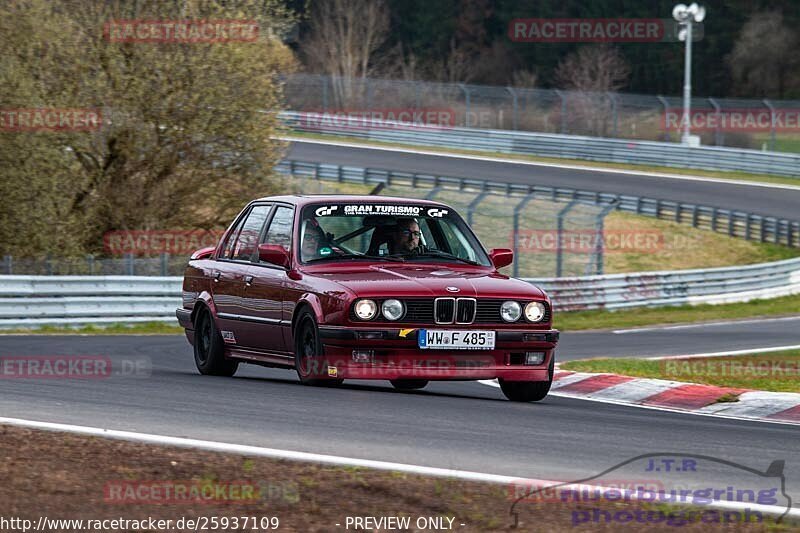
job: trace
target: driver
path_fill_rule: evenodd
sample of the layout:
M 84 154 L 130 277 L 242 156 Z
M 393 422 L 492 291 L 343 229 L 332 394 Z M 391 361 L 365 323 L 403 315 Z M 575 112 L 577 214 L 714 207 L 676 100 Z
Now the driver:
M 417 254 L 423 251 L 420 241 L 421 235 L 420 227 L 417 221 L 412 218 L 401 218 L 397 220 L 397 225 L 392 233 L 391 240 L 392 247 L 390 251 L 393 254 Z

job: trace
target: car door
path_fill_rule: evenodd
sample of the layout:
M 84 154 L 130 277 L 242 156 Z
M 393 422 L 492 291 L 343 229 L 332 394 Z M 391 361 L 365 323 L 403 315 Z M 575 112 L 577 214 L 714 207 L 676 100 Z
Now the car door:
M 287 270 L 280 266 L 261 261 L 256 254 L 253 264 L 248 269 L 248 274 L 245 279 L 244 300 L 245 312 L 253 326 L 247 329 L 246 337 L 241 338 L 248 346 L 273 353 L 281 353 L 288 354 L 289 350 L 284 341 L 283 328 L 289 327 L 289 319 L 282 315 L 283 297 L 287 280 Z M 281 245 L 291 253 L 294 210 L 293 206 L 277 204 L 259 244 Z
M 217 312 L 218 324 L 226 344 L 238 345 L 245 330 L 243 326 L 243 312 L 242 299 L 244 295 L 245 281 L 252 258 L 257 249 L 258 238 L 271 211 L 271 204 L 257 204 L 252 206 L 237 224 L 236 228 L 230 234 L 220 256 L 217 260 L 217 270 L 212 273 L 212 296 Z

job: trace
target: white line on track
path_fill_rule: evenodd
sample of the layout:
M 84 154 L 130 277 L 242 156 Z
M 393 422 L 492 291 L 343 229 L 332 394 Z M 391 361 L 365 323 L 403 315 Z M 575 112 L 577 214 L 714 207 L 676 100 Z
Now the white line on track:
M 766 318 L 740 320 L 721 321 L 711 322 L 706 322 L 694 324 L 685 324 L 668 326 L 648 327 L 632 328 L 613 330 L 612 333 L 617 334 L 625 334 L 647 332 L 687 329 L 722 326 L 770 322 L 793 321 L 800 321 L 800 316 L 792 316 L 788 317 Z
M 651 360 L 678 359 L 685 358 L 691 358 L 718 357 L 740 355 L 766 353 L 800 349 L 800 345 L 789 345 L 785 346 L 779 346 L 756 348 L 752 348 L 740 350 L 693 354 L 662 356 L 650 357 L 644 359 Z
M 543 487 L 557 485 L 565 490 L 570 488 L 620 492 L 627 493 L 631 500 L 638 500 L 636 492 L 598 485 L 584 484 L 575 485 L 557 481 L 515 477 L 484 473 L 361 459 L 235 444 L 107 429 L 92 427 L 0 417 L 0 424 L 5 424 L 28 428 L 95 436 L 126 441 L 200 449 L 211 451 L 301 461 L 340 465 L 355 466 L 433 476 L 463 479 L 473 481 Z M 765 514 L 779 516 L 785 513 L 787 509 L 777 506 L 773 506 L 713 500 L 711 504 L 702 503 L 704 507 L 712 507 L 724 509 L 760 511 Z M 800 517 L 800 509 L 791 509 L 787 516 Z
M 423 155 L 430 155 L 442 157 L 516 164 L 523 165 L 610 173 L 617 174 L 706 182 L 790 190 L 800 190 L 800 185 L 793 185 L 697 176 L 612 168 L 596 167 L 572 164 L 540 162 L 509 158 L 451 153 L 438 151 L 363 144 L 353 142 L 335 141 L 288 136 L 280 136 L 275 139 L 285 141 L 346 147 Z

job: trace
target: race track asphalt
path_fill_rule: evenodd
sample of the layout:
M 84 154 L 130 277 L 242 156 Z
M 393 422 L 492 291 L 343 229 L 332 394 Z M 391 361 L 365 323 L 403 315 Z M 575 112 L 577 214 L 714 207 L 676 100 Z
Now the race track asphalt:
M 340 388 L 315 388 L 301 385 L 292 371 L 244 365 L 233 379 L 198 375 L 188 343 L 182 336 L 4 336 L 0 338 L 0 355 L 103 355 L 111 358 L 115 367 L 142 360 L 152 367 L 146 376 L 114 376 L 103 379 L 5 379 L 0 381 L 0 416 L 124 430 L 480 472 L 547 479 L 572 480 L 591 476 L 621 461 L 649 452 L 696 453 L 722 458 L 763 470 L 775 459 L 786 460 L 787 491 L 800 498 L 800 427 L 658 411 L 551 396 L 541 403 L 517 404 L 505 400 L 499 389 L 474 382 L 433 383 L 420 392 L 395 392 L 387 382 L 347 382 Z M 730 483 L 730 471 L 686 473 L 686 484 Z M 590 356 L 591 336 L 610 333 L 586 333 L 570 347 L 569 334 L 561 351 Z M 715 350 L 728 346 L 725 334 L 720 336 Z M 689 337 L 684 337 L 683 351 L 690 351 Z
M 454 156 L 427 155 L 390 150 L 325 144 L 314 142 L 292 141 L 286 157 L 290 159 L 446 176 L 462 177 L 504 182 L 553 186 L 630 195 L 703 205 L 795 220 L 800 219 L 797 207 L 800 203 L 800 189 L 774 188 L 735 183 L 726 183 L 655 177 L 644 174 L 624 174 L 605 171 L 532 165 L 519 162 L 502 162 Z

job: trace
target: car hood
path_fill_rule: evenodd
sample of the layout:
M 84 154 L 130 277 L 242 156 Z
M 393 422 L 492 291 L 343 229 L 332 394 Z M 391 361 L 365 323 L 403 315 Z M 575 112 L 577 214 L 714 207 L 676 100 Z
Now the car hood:
M 370 265 L 358 269 L 315 273 L 314 275 L 337 283 L 361 297 L 393 297 L 426 296 L 439 297 L 443 296 L 497 298 L 545 298 L 543 291 L 529 283 L 508 277 L 488 269 L 473 270 L 453 269 L 440 265 Z

